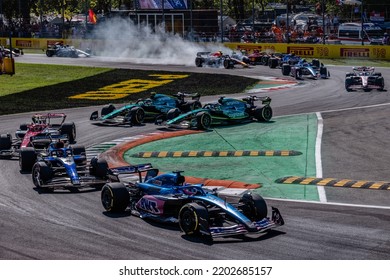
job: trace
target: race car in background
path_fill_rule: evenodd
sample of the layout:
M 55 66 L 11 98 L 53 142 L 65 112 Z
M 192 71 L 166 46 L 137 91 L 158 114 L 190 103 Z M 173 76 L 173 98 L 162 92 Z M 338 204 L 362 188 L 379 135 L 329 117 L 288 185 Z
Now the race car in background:
M 373 67 L 359 66 L 361 67 L 353 67 L 351 72 L 346 73 L 345 82 L 345 89 L 349 92 L 355 90 L 359 90 L 370 91 L 374 89 L 381 91 L 383 91 L 385 86 L 384 79 L 380 72 L 375 72 L 375 68 Z
M 150 97 L 145 99 L 141 99 L 132 104 L 128 104 L 117 109 L 114 105 L 111 104 L 102 108 L 100 118 L 98 111 L 95 111 L 91 114 L 90 119 L 94 124 L 103 125 L 139 125 L 146 121 L 166 120 L 169 116 L 168 112 L 172 109 L 176 109 L 176 112 L 182 113 L 199 108 L 202 106 L 199 100 L 200 99 L 200 95 L 196 93 L 192 94 L 179 92 L 174 95 L 170 95 L 155 93 L 151 93 Z
M 240 196 L 234 197 L 225 195 L 216 188 L 206 189 L 200 184 L 189 184 L 185 182 L 185 178 L 180 171 L 158 175 L 160 170 L 153 168 L 150 163 L 116 168 L 112 171 L 117 174 L 139 174 L 133 182 L 119 182 L 106 184 L 101 191 L 101 201 L 104 208 L 107 212 L 121 212 L 128 211 L 133 215 L 146 219 L 169 223 L 177 223 L 184 234 L 189 236 L 200 235 L 212 239 L 233 236 L 239 236 L 264 233 L 272 229 L 283 225 L 284 221 L 278 209 L 273 207 L 271 217 L 267 217 L 268 213 L 268 208 L 264 199 L 259 195 L 249 191 L 245 191 Z
M 26 124 L 28 123 L 21 124 L 19 128 L 15 133 L 15 140 L 10 133 L 0 134 L 0 158 L 6 158 L 19 157 L 19 162 L 23 171 L 28 171 L 21 163 L 25 153 L 24 154 L 25 149 L 30 148 L 37 150 L 44 150 L 54 141 L 61 140 L 67 143 L 73 143 L 76 138 L 76 127 L 74 123 L 65 123 L 66 115 L 62 113 L 49 113 L 45 114 L 36 114 L 32 116 L 32 123 Z
M 248 57 L 242 54 L 236 53 L 238 52 L 233 52 L 232 55 L 224 54 L 220 51 L 216 52 L 198 52 L 195 59 L 195 64 L 197 67 L 201 67 L 205 66 L 210 67 L 214 67 L 218 68 L 223 67 L 226 69 L 231 69 L 235 67 L 235 65 L 240 65 L 243 67 L 249 67 L 249 62 L 250 62 Z
M 107 162 L 104 159 L 92 158 L 88 164 L 87 161 L 85 147 L 81 145 L 64 146 L 64 142 L 60 140 L 50 144 L 47 150 L 36 153 L 33 148 L 29 147 L 25 149 L 25 168 L 29 164 L 28 168 L 32 170 L 32 179 L 34 184 L 39 191 L 52 191 L 55 189 L 67 189 L 73 191 L 88 187 L 92 187 L 100 189 L 108 182 L 108 175 L 109 171 Z
M 310 78 L 315 79 L 319 78 L 326 79 L 330 77 L 330 73 L 323 63 L 322 63 L 317 59 L 313 59 L 311 63 L 307 62 L 306 59 L 300 59 L 297 64 L 292 64 L 284 63 L 282 66 L 281 71 L 282 69 L 282 74 L 286 76 L 289 75 L 297 79 L 303 79 L 303 77 L 307 77 Z
M 79 49 L 76 49 L 74 46 L 64 45 L 61 43 L 57 42 L 56 44 L 52 45 L 48 45 L 46 52 L 47 57 L 57 56 L 58 57 L 68 57 L 72 58 L 85 57 L 90 57 L 91 53 L 91 51 L 89 50 L 83 51 Z
M 197 129 L 206 130 L 210 128 L 211 126 L 235 124 L 247 122 L 255 120 L 267 122 L 271 120 L 273 113 L 270 103 L 271 103 L 271 98 L 267 97 L 260 98 L 256 96 L 249 96 L 241 100 L 232 98 L 220 97 L 216 103 L 209 103 L 200 108 L 177 116 L 177 117 L 170 119 L 166 122 L 166 126 L 174 128 Z M 262 102 L 262 107 L 255 106 L 255 101 L 259 100 Z

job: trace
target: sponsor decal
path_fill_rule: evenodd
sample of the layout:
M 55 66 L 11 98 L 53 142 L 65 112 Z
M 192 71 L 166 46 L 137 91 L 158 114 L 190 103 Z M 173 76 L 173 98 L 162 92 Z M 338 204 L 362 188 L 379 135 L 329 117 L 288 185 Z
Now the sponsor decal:
M 328 57 L 329 55 L 329 48 L 327 47 L 316 47 L 317 54 L 321 57 Z
M 47 46 L 51 45 L 55 45 L 56 43 L 65 44 L 63 40 L 47 40 Z
M 370 55 L 369 48 L 340 48 L 340 57 L 357 57 L 357 58 L 361 57 L 362 58 L 366 58 L 370 57 Z
M 151 199 L 146 198 L 148 197 L 142 197 L 137 203 L 137 207 L 151 213 L 159 214 L 160 212 L 157 201 L 155 200 L 151 197 Z
M 22 47 L 27 48 L 25 47 L 30 48 L 32 47 L 32 41 L 30 40 L 18 40 L 20 39 L 16 40 L 16 47 Z
M 302 56 L 313 56 L 314 54 L 314 47 L 309 47 L 293 46 L 289 47 L 287 47 L 287 53 L 294 53 L 295 55 Z
M 386 48 L 382 47 L 376 47 L 372 48 L 372 50 L 373 58 L 380 59 L 385 59 L 386 57 Z
M 105 86 L 94 91 L 90 91 L 72 96 L 68 98 L 75 99 L 103 100 L 109 100 L 120 99 L 126 97 L 131 94 L 150 90 L 150 89 L 164 85 L 169 83 L 177 79 L 182 79 L 188 77 L 189 75 L 160 74 L 159 74 L 153 74 L 148 76 L 155 78 L 153 80 L 139 79 L 132 79 L 124 81 L 118 83 Z

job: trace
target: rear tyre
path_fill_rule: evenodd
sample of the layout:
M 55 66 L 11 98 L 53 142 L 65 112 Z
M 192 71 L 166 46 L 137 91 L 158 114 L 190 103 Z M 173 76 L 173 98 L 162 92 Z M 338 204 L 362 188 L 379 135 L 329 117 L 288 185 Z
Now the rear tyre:
M 32 147 L 26 147 L 21 149 L 19 159 L 19 164 L 21 172 L 31 172 L 33 166 L 36 161 L 37 155 L 36 157 L 35 149 Z
M 85 165 L 86 163 L 86 150 L 84 145 L 73 145 L 72 147 L 73 155 L 76 156 L 84 155 L 85 157 L 83 159 L 79 159 L 75 160 L 76 165 Z
M 269 62 L 268 64 L 270 68 L 276 68 L 278 65 L 278 59 L 276 58 L 271 58 L 270 60 L 269 58 Z
M 123 183 L 110 183 L 103 186 L 101 193 L 101 201 L 103 206 L 106 211 L 111 212 L 121 212 L 125 211 L 129 203 L 130 197 L 129 193 L 127 189 Z
M 61 126 L 60 131 L 61 134 L 66 134 L 68 137 L 69 143 L 74 143 L 76 138 L 76 127 L 74 123 L 73 122 L 71 123 L 65 123 Z
M 273 111 L 271 107 L 269 106 L 265 106 L 262 108 L 256 108 L 254 112 L 254 117 L 259 121 L 263 121 L 267 122 L 270 121 L 273 115 Z
M 197 128 L 203 130 L 207 130 L 211 126 L 212 118 L 210 114 L 206 112 L 200 112 L 196 115 L 197 123 Z
M 195 60 L 195 65 L 198 67 L 202 67 L 203 65 L 203 59 L 199 57 L 198 56 Z
M 180 209 L 179 214 L 179 225 L 182 231 L 187 235 L 194 235 L 199 234 L 200 230 L 201 220 L 203 220 L 208 221 L 208 217 L 206 208 L 196 203 L 190 203 L 186 204 Z

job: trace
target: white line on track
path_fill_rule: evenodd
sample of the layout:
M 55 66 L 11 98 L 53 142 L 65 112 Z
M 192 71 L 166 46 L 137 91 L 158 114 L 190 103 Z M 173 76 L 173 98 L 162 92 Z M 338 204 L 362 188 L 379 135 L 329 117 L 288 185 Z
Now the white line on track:
M 317 128 L 317 132 L 315 148 L 315 152 L 316 170 L 316 177 L 320 179 L 323 175 L 322 169 L 321 148 L 322 142 L 323 124 L 323 120 L 320 112 L 317 112 L 316 114 L 318 122 Z M 319 196 L 319 200 L 322 202 L 327 202 L 326 194 L 324 186 L 317 186 L 317 188 Z
M 273 198 L 263 197 L 267 200 L 282 201 L 294 202 L 303 203 L 317 204 L 330 205 L 338 206 L 355 207 L 365 208 L 382 209 L 390 210 L 390 206 L 385 206 L 371 205 L 351 204 L 346 203 L 328 202 L 315 201 L 299 200 L 287 199 L 277 198 Z

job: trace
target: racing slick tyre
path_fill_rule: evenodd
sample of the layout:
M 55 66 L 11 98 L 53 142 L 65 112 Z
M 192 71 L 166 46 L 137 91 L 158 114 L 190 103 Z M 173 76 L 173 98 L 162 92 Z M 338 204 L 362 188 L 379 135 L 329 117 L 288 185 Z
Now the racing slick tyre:
M 116 107 L 114 105 L 110 104 L 108 106 L 104 106 L 101 110 L 101 116 L 104 116 L 114 111 L 115 109 L 116 111 Z
M 379 72 L 375 72 L 374 74 L 373 72 L 373 76 L 377 76 L 380 77 L 383 75 Z
M 288 64 L 283 64 L 282 67 L 282 73 L 284 76 L 288 76 L 290 74 L 291 70 L 291 66 Z
M 267 122 L 270 121 L 273 115 L 273 111 L 271 107 L 269 106 L 265 106 L 262 108 L 256 108 L 254 111 L 254 118 L 259 121 L 263 121 Z
M 317 59 L 313 59 L 312 61 L 312 65 L 315 67 L 320 68 L 321 66 L 321 64 L 319 60 Z
M 99 178 L 105 178 L 107 177 L 108 169 L 109 169 L 107 161 L 104 159 L 98 159 L 97 157 L 93 157 L 91 160 L 91 166 L 89 171 L 90 173 L 90 175 L 95 176 Z
M 377 78 L 375 82 L 376 85 L 379 86 L 378 90 L 381 91 L 385 90 L 384 89 L 384 78 L 380 76 L 380 77 Z
M 7 133 L 8 134 L 1 134 L 0 137 L 0 151 L 3 150 L 10 150 L 12 146 L 12 138 L 11 134 Z
M 180 109 L 176 108 L 174 108 L 170 109 L 167 113 L 167 120 L 170 120 L 175 118 L 180 115 L 181 112 Z
M 260 195 L 253 193 L 245 193 L 241 198 L 239 202 L 241 205 L 240 209 L 243 211 L 244 215 L 253 221 L 258 221 L 263 219 L 267 217 L 268 212 L 267 205 L 265 201 Z
M 52 57 L 54 53 L 54 52 L 50 50 L 46 50 L 46 53 L 47 57 Z
M 206 112 L 200 112 L 196 114 L 197 125 L 197 129 L 204 130 L 210 129 L 208 128 L 210 127 L 212 120 L 212 118 L 210 114 Z
M 20 130 L 23 130 L 24 131 L 28 129 L 28 124 L 26 123 L 22 123 L 24 124 L 20 124 Z
M 84 145 L 73 145 L 72 147 L 73 155 L 75 156 L 86 155 L 86 150 Z M 76 166 L 77 165 L 85 165 L 86 163 L 86 157 L 79 159 L 75 159 Z
M 201 223 L 201 221 L 208 221 L 208 213 L 206 208 L 196 203 L 187 203 L 180 209 L 178 219 L 179 217 L 179 225 L 182 231 L 187 235 L 196 235 L 200 233 Z
M 269 58 L 268 64 L 269 68 L 276 68 L 278 65 L 278 59 L 276 58 L 271 58 L 270 60 Z
M 268 64 L 269 57 L 267 56 L 263 56 L 261 59 L 261 65 L 263 65 L 267 66 Z
M 225 58 L 223 62 L 223 65 L 225 69 L 230 69 L 234 68 L 234 64 L 232 60 L 228 58 Z
M 60 131 L 61 134 L 66 134 L 68 137 L 69 143 L 74 143 L 76 138 L 76 127 L 74 122 L 70 123 L 65 123 L 61 126 Z
M 345 88 L 347 92 L 351 92 L 352 90 L 350 87 L 351 84 L 352 86 L 353 80 L 353 79 L 349 77 L 345 79 Z
M 140 107 L 132 107 L 130 111 L 130 121 L 132 125 L 139 125 L 143 123 L 145 115 L 145 111 Z
M 36 161 L 37 156 L 36 155 L 35 149 L 32 147 L 23 147 L 20 152 L 19 161 L 20 171 L 23 172 L 29 172 L 31 171 L 33 166 Z
M 195 65 L 198 67 L 202 67 L 203 66 L 203 62 L 204 62 L 202 58 L 198 57 L 196 57 L 195 61 Z
M 130 197 L 129 193 L 126 187 L 123 183 L 109 183 L 104 185 L 101 192 L 101 201 L 104 208 L 107 212 L 121 212 L 125 211 L 129 203 Z
M 321 78 L 327 79 L 327 77 L 328 79 L 330 75 L 327 69 L 327 67 L 320 67 L 320 74 Z
M 52 169 L 44 162 L 42 161 L 38 161 L 33 165 L 32 170 L 32 178 L 34 185 L 38 188 L 42 188 L 51 178 L 52 180 L 53 174 Z
M 294 78 L 298 80 L 302 79 L 302 70 L 300 69 L 296 69 L 294 74 Z

